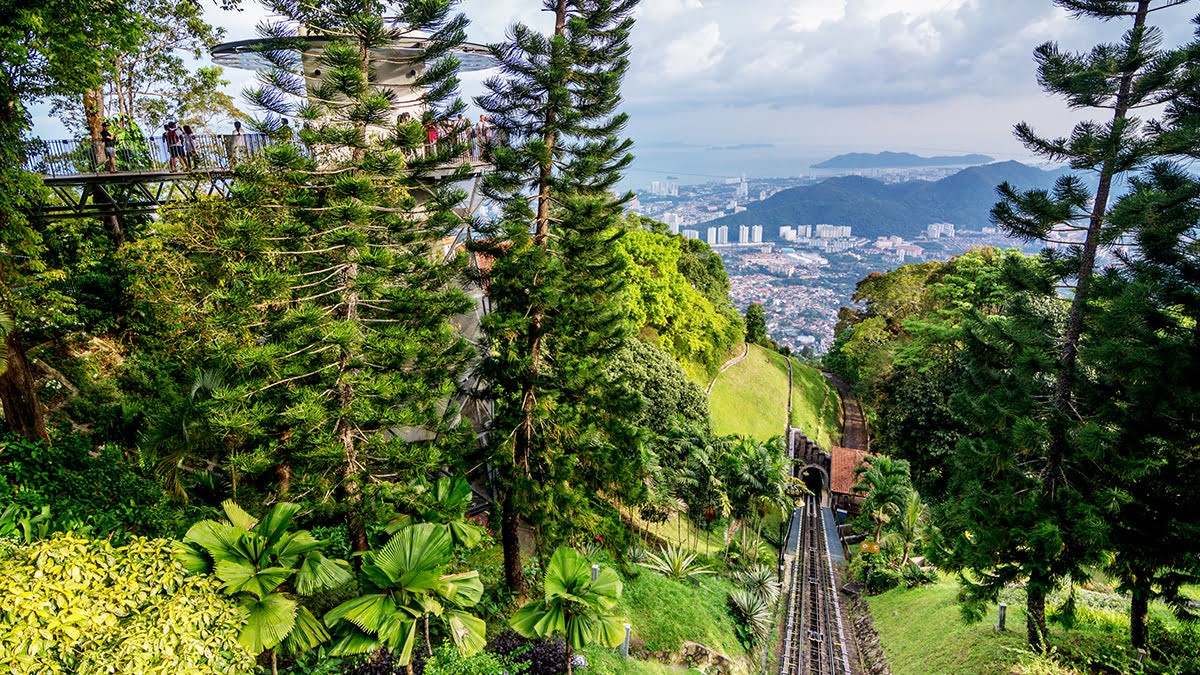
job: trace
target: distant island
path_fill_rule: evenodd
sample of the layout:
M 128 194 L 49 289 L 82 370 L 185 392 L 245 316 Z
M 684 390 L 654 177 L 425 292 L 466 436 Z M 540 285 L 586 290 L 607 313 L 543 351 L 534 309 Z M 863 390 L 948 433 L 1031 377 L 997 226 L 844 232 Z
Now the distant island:
M 945 156 L 923 157 L 909 153 L 898 153 L 886 151 L 878 153 L 855 153 L 841 154 L 817 164 L 813 164 L 810 168 L 839 169 L 908 168 L 946 166 L 971 166 L 990 163 L 994 161 L 992 157 L 980 154 L 973 154 L 958 156 Z

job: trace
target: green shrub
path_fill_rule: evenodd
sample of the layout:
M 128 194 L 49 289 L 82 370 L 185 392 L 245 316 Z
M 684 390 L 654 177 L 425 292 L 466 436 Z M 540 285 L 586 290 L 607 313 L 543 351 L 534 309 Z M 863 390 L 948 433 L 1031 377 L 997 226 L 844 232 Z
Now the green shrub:
M 130 535 L 154 537 L 174 536 L 182 523 L 183 512 L 172 506 L 159 486 L 152 480 L 141 476 L 115 452 L 106 451 L 92 457 L 89 437 L 69 434 L 50 443 L 11 436 L 0 437 L 0 505 L 15 504 L 26 509 L 37 510 L 49 505 L 52 519 L 51 530 L 79 530 L 87 526 L 95 537 L 113 534 L 118 543 Z
M 509 663 L 505 658 L 491 652 L 481 652 L 469 657 L 462 656 L 452 644 L 445 644 L 436 650 L 432 658 L 426 661 L 423 675 L 493 675 L 507 672 L 515 674 L 519 670 Z
M 923 571 L 918 565 L 910 563 L 903 568 L 901 573 L 904 583 L 907 588 L 913 588 L 938 582 L 938 575 L 936 570 Z
M 871 568 L 866 578 L 865 585 L 866 591 L 868 595 L 876 595 L 887 591 L 900 585 L 902 581 L 901 573 L 894 569 L 884 566 L 876 566 Z
M 772 607 L 765 599 L 746 589 L 735 589 L 729 593 L 728 598 L 730 607 L 738 621 L 739 633 L 739 638 L 749 646 L 763 643 L 769 638 L 771 629 Z
M 106 673 L 193 675 L 234 675 L 253 672 L 254 658 L 236 643 L 243 621 L 236 605 L 221 594 L 218 585 L 205 577 L 189 577 L 173 555 L 171 541 L 134 538 L 126 546 L 114 547 L 106 540 L 89 540 L 67 535 L 19 547 L 0 561 L 0 596 L 7 598 L 0 619 L 0 670 L 17 674 L 69 673 L 88 675 Z

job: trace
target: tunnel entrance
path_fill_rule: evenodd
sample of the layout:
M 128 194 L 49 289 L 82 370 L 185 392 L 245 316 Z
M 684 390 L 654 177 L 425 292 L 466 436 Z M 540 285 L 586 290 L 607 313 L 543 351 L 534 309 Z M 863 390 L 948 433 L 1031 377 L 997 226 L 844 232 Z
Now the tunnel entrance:
M 822 491 L 826 489 L 824 472 L 816 466 L 809 466 L 804 469 L 801 474 L 801 480 L 811 493 L 815 495 L 820 495 Z

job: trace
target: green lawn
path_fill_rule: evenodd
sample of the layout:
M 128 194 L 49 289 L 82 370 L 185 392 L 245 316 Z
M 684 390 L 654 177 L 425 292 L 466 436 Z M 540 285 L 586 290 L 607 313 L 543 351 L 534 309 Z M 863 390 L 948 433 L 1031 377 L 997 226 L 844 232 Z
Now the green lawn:
M 961 621 L 955 601 L 957 582 L 945 579 L 936 584 L 912 590 L 897 589 L 867 599 L 893 675 L 1004 675 L 1021 658 L 1024 641 L 1024 612 L 1020 606 L 1009 606 L 1007 623 L 1009 630 L 998 634 L 993 627 L 996 619 L 994 609 L 986 621 L 968 626 Z
M 840 437 L 840 425 L 841 405 L 840 398 L 835 387 L 817 368 L 799 363 L 793 358 L 793 395 L 792 424 L 801 429 L 824 449 L 829 449 Z
M 745 359 L 718 376 L 709 398 L 710 410 L 715 433 L 722 435 L 737 434 L 764 440 L 783 434 L 787 408 L 787 367 L 783 356 L 755 345 L 750 345 L 749 354 Z
M 633 641 L 652 651 L 665 650 L 677 652 L 685 641 L 698 642 L 738 660 L 745 657 L 745 652 L 737 640 L 733 620 L 726 606 L 728 592 L 734 587 L 733 582 L 715 575 L 702 576 L 700 587 L 672 580 L 657 572 L 643 568 L 634 576 L 622 575 L 624 587 L 621 600 L 613 611 L 631 624 Z M 605 675 L 664 675 L 688 672 L 684 669 L 634 659 L 622 660 L 619 654 L 605 648 L 593 647 L 588 650 L 589 672 Z

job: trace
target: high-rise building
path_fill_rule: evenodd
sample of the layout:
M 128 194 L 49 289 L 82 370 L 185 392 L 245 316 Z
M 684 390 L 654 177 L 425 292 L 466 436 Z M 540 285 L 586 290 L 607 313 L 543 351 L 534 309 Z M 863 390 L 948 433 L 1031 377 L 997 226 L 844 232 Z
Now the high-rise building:
M 682 235 L 686 238 L 693 239 L 700 239 L 700 231 L 693 229 L 686 229 L 682 231 Z
M 728 244 L 728 234 L 729 230 L 728 226 L 720 226 L 718 229 L 718 244 Z
M 828 239 L 841 238 L 849 238 L 851 235 L 851 226 L 836 226 L 828 224 L 818 224 L 815 228 L 815 236 L 818 238 Z
M 739 235 L 738 239 L 739 243 L 745 244 L 751 242 L 750 235 L 750 228 L 744 224 L 739 227 Z
M 761 225 L 754 225 L 751 229 L 751 241 L 754 243 L 762 243 L 763 234 Z
M 710 245 L 714 245 L 718 243 L 718 231 L 715 226 L 711 226 L 707 228 L 707 233 L 706 242 Z

